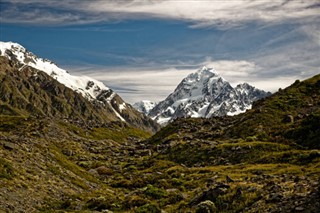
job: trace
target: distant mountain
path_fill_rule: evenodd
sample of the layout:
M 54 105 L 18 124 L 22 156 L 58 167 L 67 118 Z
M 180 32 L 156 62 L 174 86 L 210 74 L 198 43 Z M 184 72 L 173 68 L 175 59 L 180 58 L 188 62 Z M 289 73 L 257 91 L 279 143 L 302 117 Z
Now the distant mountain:
M 168 139 L 180 141 L 180 137 L 188 136 L 187 139 L 194 143 L 194 139 L 205 141 L 209 139 L 214 141 L 237 140 L 241 142 L 248 142 L 257 141 L 272 142 L 280 144 L 289 144 L 294 145 L 299 144 L 296 147 L 307 149 L 320 149 L 320 74 L 303 81 L 296 80 L 293 84 L 286 88 L 282 89 L 268 97 L 254 102 L 252 108 L 246 112 L 235 116 L 215 117 L 207 119 L 203 118 L 185 118 L 177 119 L 162 129 L 148 141 L 153 144 L 165 143 L 165 145 L 169 144 Z M 198 156 L 203 157 L 197 152 L 193 152 Z M 187 154 L 185 159 L 190 159 Z M 190 152 L 189 146 L 186 152 Z M 175 154 L 180 155 L 181 151 Z M 320 157 L 320 153 L 316 155 Z
M 129 104 L 124 102 L 121 97 L 101 82 L 86 76 L 74 76 L 70 74 L 65 70 L 60 68 L 49 60 L 38 57 L 17 43 L 7 42 L 0 42 L 0 55 L 4 57 L 1 60 L 1 75 L 2 79 L 1 90 L 2 98 L 1 96 L 2 107 L 11 108 L 13 107 L 12 111 L 22 110 L 32 113 L 38 112 L 45 115 L 64 117 L 76 116 L 73 119 L 100 123 L 110 121 L 117 121 L 126 122 L 134 126 L 150 131 L 157 131 L 158 125 L 148 117 L 137 111 Z
M 154 102 L 147 100 L 143 100 L 138 102 L 137 102 L 132 105 L 134 108 L 140 112 L 145 114 L 148 115 L 151 110 L 155 107 L 157 103 L 155 102 Z
M 269 96 L 271 93 L 260 90 L 246 83 L 237 85 L 236 87 L 232 87 L 225 79 L 218 75 L 214 69 L 204 67 L 196 72 L 189 75 L 181 81 L 173 93 L 168 96 L 165 100 L 158 103 L 148 114 L 148 115 L 154 119 L 160 124 L 165 124 L 177 118 L 184 117 L 202 117 L 209 118 L 213 116 L 235 115 L 246 111 L 246 110 L 251 108 L 253 101 Z

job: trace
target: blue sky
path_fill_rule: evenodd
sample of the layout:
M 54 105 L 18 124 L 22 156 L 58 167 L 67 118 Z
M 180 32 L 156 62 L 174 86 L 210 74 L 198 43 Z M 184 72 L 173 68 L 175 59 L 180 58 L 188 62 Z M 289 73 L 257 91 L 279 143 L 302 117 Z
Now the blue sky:
M 117 92 L 129 103 L 144 99 L 158 101 L 165 98 L 185 76 L 205 65 L 214 67 L 221 75 L 232 83 L 248 82 L 260 88 L 273 91 L 289 85 L 296 79 L 304 79 L 320 72 L 320 1 L 277 0 L 272 2 L 261 0 L 252 1 L 240 0 L 221 1 L 215 0 L 161 0 L 157 1 L 145 0 L 125 0 L 121 1 L 105 0 L 78 1 L 74 0 L 57 1 L 29 0 L 1 0 L 0 5 L 0 40 L 17 42 L 40 57 L 48 58 L 75 75 L 88 75 L 102 81 Z

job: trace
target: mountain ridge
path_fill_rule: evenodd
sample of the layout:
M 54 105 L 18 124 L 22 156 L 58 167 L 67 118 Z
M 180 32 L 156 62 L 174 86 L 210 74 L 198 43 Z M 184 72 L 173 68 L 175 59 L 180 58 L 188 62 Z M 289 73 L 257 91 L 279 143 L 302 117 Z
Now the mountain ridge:
M 36 85 L 31 85 L 39 90 L 43 90 L 47 91 L 46 94 L 52 94 L 47 90 L 59 90 L 53 95 L 58 96 L 60 91 L 66 91 L 58 84 L 64 85 L 64 86 L 78 94 L 88 101 L 77 98 L 75 100 L 81 100 L 80 102 L 91 112 L 95 111 L 92 116 L 100 123 L 103 122 L 103 117 L 107 121 L 115 121 L 126 122 L 139 128 L 154 132 L 159 129 L 158 125 L 145 115 L 135 110 L 131 105 L 124 102 L 121 97 L 112 90 L 104 85 L 103 83 L 89 77 L 83 76 L 72 76 L 65 70 L 58 67 L 50 61 L 46 59 L 39 58 L 18 44 L 10 42 L 1 42 L 0 47 L 1 57 L 8 58 L 8 60 L 2 59 L 2 65 L 7 67 L 1 71 L 7 70 L 3 74 L 3 78 L 6 79 L 6 73 L 13 75 L 19 76 L 23 79 L 22 86 L 13 78 L 8 80 L 9 84 L 15 81 L 15 86 L 11 85 L 6 87 L 2 86 L 3 94 L 9 93 L 14 96 L 18 95 L 20 99 L 28 101 L 25 95 L 12 88 L 17 87 L 24 87 L 25 91 L 29 89 L 28 77 Z M 46 87 L 41 81 L 38 81 L 40 76 L 44 82 L 48 82 Z M 69 97 L 65 95 L 63 102 L 68 102 Z M 50 78 L 56 80 L 60 84 L 55 83 Z M 60 110 L 64 112 L 65 110 L 63 106 Z M 66 108 L 73 109 L 72 105 Z M 44 76 L 39 70 L 46 74 Z M 32 96 L 37 96 L 34 92 Z M 28 106 L 33 106 L 30 102 Z M 21 76 L 23 72 L 25 76 Z M 72 92 L 68 92 L 69 96 Z M 98 111 L 100 111 L 101 116 L 100 116 Z M 50 101 L 50 103 L 56 103 L 51 101 Z M 3 99 L 4 102 L 8 101 Z
M 157 133 L 153 138 L 156 142 L 159 134 L 163 138 L 176 133 L 177 130 L 173 132 L 167 130 L 174 126 L 178 127 L 180 125 L 188 123 L 188 129 L 195 131 L 192 126 L 197 126 L 197 129 L 201 129 L 200 127 L 206 126 L 211 133 L 205 137 L 225 140 L 230 138 L 235 139 L 250 140 L 269 141 L 288 144 L 293 143 L 311 149 L 313 148 L 320 149 L 320 129 L 318 128 L 320 125 L 320 96 L 320 75 L 317 75 L 303 81 L 297 80 L 285 89 L 281 89 L 272 95 L 254 102 L 252 109 L 248 110 L 244 113 L 232 116 L 205 118 L 199 118 L 199 123 L 205 123 L 205 125 L 201 124 L 197 124 L 197 118 L 182 118 L 178 119 Z M 193 133 L 197 137 L 201 137 L 198 133 Z
M 164 100 L 159 103 L 147 114 L 159 123 L 163 125 L 174 120 L 174 119 L 182 117 L 204 117 L 209 118 L 213 116 L 235 115 L 244 112 L 251 107 L 252 102 L 270 95 L 271 93 L 260 90 L 246 83 L 240 84 L 233 88 L 231 84 L 222 77 L 212 68 L 203 67 L 196 72 L 190 74 L 180 82 L 173 92 Z

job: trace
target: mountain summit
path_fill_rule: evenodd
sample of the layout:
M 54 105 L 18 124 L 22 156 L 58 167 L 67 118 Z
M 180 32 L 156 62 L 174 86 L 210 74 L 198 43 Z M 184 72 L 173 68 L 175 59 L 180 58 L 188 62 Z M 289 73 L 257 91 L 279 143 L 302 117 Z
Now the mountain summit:
M 174 91 L 173 93 L 168 96 L 165 100 L 160 102 L 147 114 L 159 123 L 163 125 L 171 121 L 176 118 L 183 117 L 204 117 L 208 118 L 214 116 L 235 115 L 243 112 L 251 108 L 252 102 L 272 94 L 261 90 L 260 90 L 246 83 L 237 85 L 236 87 L 232 87 L 229 82 L 223 78 L 212 68 L 203 67 L 196 72 L 191 74 L 184 78 Z
M 19 44 L 11 42 L 0 42 L 0 55 L 4 56 L 11 60 L 18 61 L 21 65 L 19 71 L 29 66 L 39 70 L 43 71 L 47 74 L 66 86 L 66 87 L 70 88 L 80 94 L 84 97 L 90 100 L 97 99 L 104 93 L 109 93 L 108 97 L 111 97 L 115 95 L 115 93 L 101 82 L 86 76 L 74 76 L 70 74 L 65 70 L 60 68 L 50 60 L 37 57 L 37 56 L 27 50 Z
M 95 123 L 101 123 L 113 121 L 125 122 L 139 128 L 150 131 L 156 131 L 159 127 L 151 119 L 135 110 L 130 104 L 124 102 L 120 96 L 101 82 L 86 76 L 75 76 L 70 74 L 65 70 L 60 68 L 51 61 L 46 59 L 40 58 L 28 51 L 22 46 L 16 43 L 8 42 L 0 42 L 0 55 L 3 56 L 1 60 L 1 66 L 6 66 L 4 70 L 1 88 L 1 92 L 17 100 L 13 111 L 21 110 L 29 113 L 42 112 L 39 114 L 65 118 L 69 118 L 73 120 L 82 120 L 85 124 L 89 120 Z M 5 103 L 1 106 L 13 107 L 10 98 L 1 97 L 0 103 Z M 15 90 L 18 86 L 20 90 L 26 89 L 25 92 Z M 34 103 L 36 99 L 39 103 Z M 74 92 L 69 91 L 70 88 Z M 79 110 L 82 113 L 78 114 Z

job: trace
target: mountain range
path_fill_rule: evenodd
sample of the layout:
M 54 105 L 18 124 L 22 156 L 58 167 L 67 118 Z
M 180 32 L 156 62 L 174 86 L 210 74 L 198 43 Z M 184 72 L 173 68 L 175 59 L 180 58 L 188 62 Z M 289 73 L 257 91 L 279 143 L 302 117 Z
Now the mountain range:
M 154 131 L 159 127 L 148 118 L 150 117 L 161 125 L 164 125 L 179 117 L 206 117 L 230 115 L 238 114 L 250 108 L 253 101 L 266 97 L 271 94 L 255 88 L 246 83 L 238 85 L 234 88 L 213 69 L 204 67 L 196 72 L 189 75 L 178 85 L 174 92 L 165 99 L 157 104 L 149 101 L 142 101 L 133 105 L 133 107 L 129 104 L 124 102 L 120 96 L 101 82 L 86 76 L 75 76 L 60 68 L 50 60 L 41 58 L 28 51 L 22 46 L 16 43 L 8 42 L 0 42 L 0 54 L 12 61 L 15 61 L 15 68 L 21 71 L 27 70 L 31 67 L 44 72 L 56 81 L 79 94 L 90 102 L 100 106 L 105 111 L 112 112 L 106 117 L 113 118 L 110 120 L 126 122 L 135 126 L 140 127 Z M 143 112 L 144 116 L 136 111 Z M 104 113 L 95 113 L 99 115 Z M 97 110 L 97 107 L 92 108 Z M 96 116 L 97 118 L 102 116 Z
M 250 109 L 253 102 L 272 94 L 256 88 L 246 83 L 240 84 L 233 88 L 231 84 L 222 77 L 212 68 L 203 67 L 196 72 L 189 75 L 181 81 L 174 91 L 164 100 L 155 105 L 151 102 L 145 101 L 137 103 L 133 105 L 138 110 L 146 114 L 159 123 L 159 124 L 164 125 L 172 121 L 177 118 L 186 117 L 202 117 L 209 118 L 215 116 L 235 115 L 244 112 L 248 109 Z
M 6 95 L 0 98 L 2 110 L 10 108 L 9 102 L 16 101 L 13 105 L 20 110 L 25 112 L 43 114 L 63 118 L 75 120 L 79 122 L 85 123 L 89 121 L 96 124 L 102 123 L 107 121 L 122 122 L 150 131 L 155 131 L 160 127 L 148 117 L 137 111 L 129 104 L 124 102 L 120 96 L 101 82 L 86 76 L 75 76 L 70 74 L 65 70 L 60 68 L 51 61 L 46 59 L 40 58 L 28 51 L 22 46 L 16 43 L 8 42 L 0 42 L 1 66 L 5 68 L 1 70 L 2 76 L 1 92 Z M 33 91 L 25 91 L 30 89 L 31 86 Z
M 160 129 L 154 121 L 135 110 L 110 89 L 101 83 L 90 78 L 73 76 L 58 67 L 48 60 L 38 58 L 16 43 L 0 43 L 0 212 L 134 212 L 138 213 L 185 212 L 207 213 L 222 212 L 306 212 L 315 213 L 320 212 L 320 127 L 320 74 L 302 81 L 297 80 L 286 88 L 253 102 L 252 107 L 243 113 L 237 114 L 251 104 L 248 102 L 262 92 L 246 84 L 234 88 L 212 69 L 204 68 L 184 79 L 169 99 L 179 104 L 184 103 L 182 97 L 193 100 L 187 104 L 198 103 L 189 116 L 174 119 Z M 199 118 L 196 110 L 203 96 L 231 107 L 233 116 L 216 116 L 211 114 L 209 100 L 207 104 L 208 117 Z M 153 107 L 153 103 L 142 101 L 139 106 L 145 113 Z

